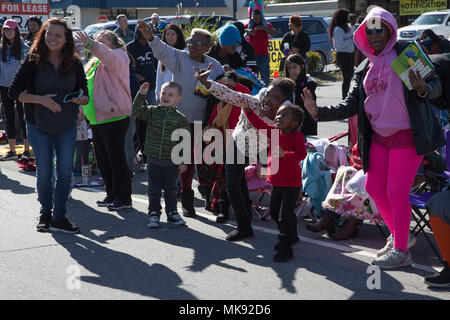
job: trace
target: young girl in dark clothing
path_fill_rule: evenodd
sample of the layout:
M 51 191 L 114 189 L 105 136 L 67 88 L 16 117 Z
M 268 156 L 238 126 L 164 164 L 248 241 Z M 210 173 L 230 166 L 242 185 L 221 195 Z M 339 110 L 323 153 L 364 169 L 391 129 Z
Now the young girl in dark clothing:
M 303 123 L 301 127 L 301 131 L 305 137 L 313 135 L 317 135 L 317 123 L 307 111 L 304 106 L 303 98 L 302 100 L 301 95 L 304 88 L 308 88 L 308 90 L 312 93 L 314 101 L 316 100 L 316 96 L 315 91 L 317 87 L 317 83 L 307 74 L 306 65 L 304 58 L 299 54 L 292 54 L 287 57 L 285 63 L 284 68 L 284 72 L 287 77 L 295 81 L 296 85 L 296 89 L 294 99 L 295 104 L 301 107 L 305 115 Z

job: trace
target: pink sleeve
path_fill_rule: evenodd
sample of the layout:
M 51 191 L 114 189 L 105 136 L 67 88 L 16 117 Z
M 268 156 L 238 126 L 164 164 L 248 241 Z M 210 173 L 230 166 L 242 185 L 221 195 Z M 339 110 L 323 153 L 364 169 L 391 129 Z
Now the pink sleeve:
M 111 49 L 99 42 L 93 41 L 91 49 L 92 54 L 99 59 L 106 68 L 112 71 L 120 71 L 123 63 L 124 63 L 124 58 L 119 54 L 118 50 L 122 49 Z M 129 65 L 129 59 L 127 63 Z

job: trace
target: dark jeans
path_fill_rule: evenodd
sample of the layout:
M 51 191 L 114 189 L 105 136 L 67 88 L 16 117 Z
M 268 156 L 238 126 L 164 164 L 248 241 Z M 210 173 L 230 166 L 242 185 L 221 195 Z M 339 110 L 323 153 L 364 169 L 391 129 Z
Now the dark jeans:
M 73 169 L 73 171 L 77 173 L 81 173 L 81 168 L 83 163 L 88 165 L 89 159 L 89 141 L 87 140 L 83 140 L 81 141 L 77 141 L 76 143 L 75 158 L 75 163 Z
M 125 150 L 125 138 L 130 122 L 130 117 L 125 118 L 125 119 L 113 122 L 91 126 L 96 157 L 98 167 L 100 171 L 105 184 L 107 197 L 129 203 L 131 202 L 131 180 L 130 173 L 126 159 Z
M 17 112 L 21 126 L 22 132 L 22 136 L 25 140 L 27 138 L 26 125 L 25 126 L 23 106 L 21 102 L 13 100 L 8 97 L 8 89 L 10 88 L 4 87 L 0 87 L 0 92 L 1 100 L 2 104 L 3 116 L 5 123 L 5 128 L 6 134 L 8 139 L 16 139 L 17 136 L 16 131 L 16 126 L 15 107 L 17 110 Z
M 177 180 L 179 172 L 177 165 L 166 165 L 168 166 L 154 164 L 149 161 L 147 168 L 148 168 L 148 187 L 149 205 L 148 209 L 149 213 L 154 211 L 160 214 L 162 209 L 160 201 L 161 199 L 161 190 L 164 190 L 165 209 L 166 213 L 177 211 L 177 193 L 178 189 L 177 184 Z
M 336 59 L 339 66 L 341 70 L 343 78 L 342 89 L 342 97 L 343 101 L 346 98 L 349 91 L 354 72 L 354 53 L 338 52 L 336 54 Z
M 256 55 L 256 60 L 259 71 L 262 79 L 266 86 L 269 86 L 270 80 L 270 58 L 268 54 L 266 55 Z
M 284 235 L 288 235 L 290 239 L 295 239 L 297 236 L 297 220 L 294 212 L 297 201 L 299 196 L 300 188 L 298 187 L 277 187 L 275 186 L 272 188 L 269 209 L 270 207 L 270 215 L 277 224 L 279 229 L 280 234 Z
M 225 169 L 225 174 L 226 188 L 228 195 L 229 201 L 232 207 L 236 217 L 238 231 L 241 230 L 245 231 L 251 228 L 251 213 L 250 209 L 251 205 L 247 183 L 245 177 L 245 168 L 248 164 L 248 159 L 246 159 L 246 164 L 226 164 Z M 236 160 L 238 150 L 234 142 L 234 154 L 235 156 L 234 163 L 238 163 Z

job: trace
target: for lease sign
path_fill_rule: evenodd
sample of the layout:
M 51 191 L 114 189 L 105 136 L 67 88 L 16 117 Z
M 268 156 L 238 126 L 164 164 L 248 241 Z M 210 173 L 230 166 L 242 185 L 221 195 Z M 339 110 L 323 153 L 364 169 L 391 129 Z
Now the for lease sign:
M 8 19 L 15 19 L 19 23 L 20 33 L 28 33 L 27 26 L 28 18 L 31 16 L 36 16 L 44 22 L 49 19 L 48 18 L 50 10 L 49 4 L 41 4 L 19 3 L 0 3 L 0 17 Z

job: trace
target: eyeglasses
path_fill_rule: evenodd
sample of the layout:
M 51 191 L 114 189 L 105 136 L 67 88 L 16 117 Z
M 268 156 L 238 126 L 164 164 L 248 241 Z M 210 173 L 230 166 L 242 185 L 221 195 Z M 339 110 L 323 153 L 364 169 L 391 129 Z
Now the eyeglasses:
M 381 34 L 385 32 L 385 27 L 383 26 L 380 27 L 382 28 L 376 28 L 370 29 L 366 28 L 365 31 L 366 35 L 368 35 Z
M 196 46 L 200 46 L 202 45 L 202 41 L 200 40 L 194 40 L 190 38 L 189 37 L 186 41 L 186 44 Z

